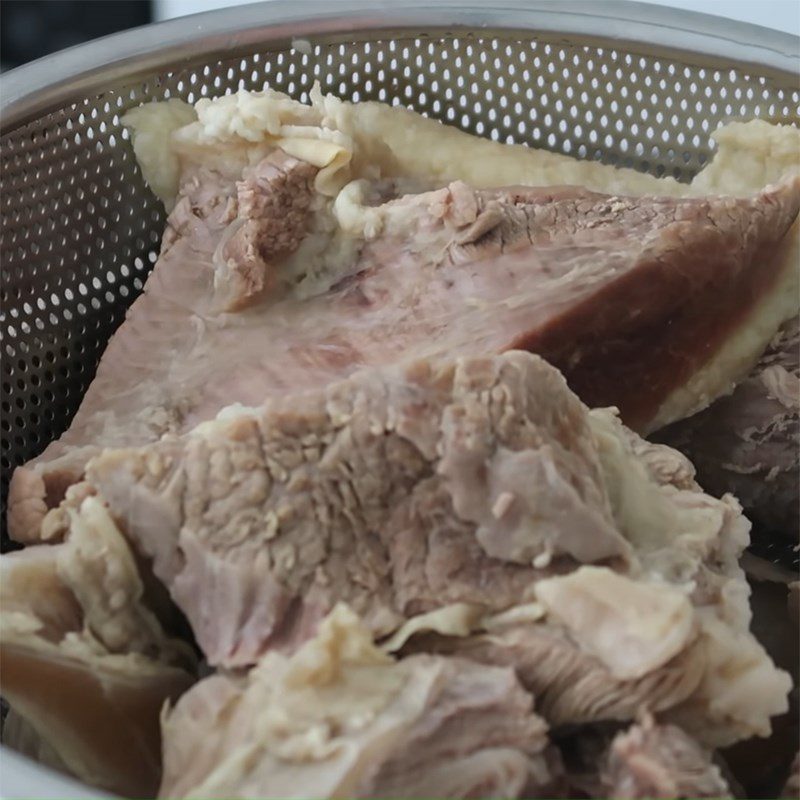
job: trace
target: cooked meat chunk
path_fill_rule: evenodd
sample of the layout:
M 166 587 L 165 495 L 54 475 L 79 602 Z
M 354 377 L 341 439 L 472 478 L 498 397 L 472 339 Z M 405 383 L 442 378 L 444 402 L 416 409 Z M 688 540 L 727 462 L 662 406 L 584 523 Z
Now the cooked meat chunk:
M 749 612 L 737 559 L 747 541 L 747 524 L 733 499 L 716 500 L 699 492 L 685 458 L 627 431 L 610 411 L 587 411 L 554 368 L 529 353 L 512 352 L 492 358 L 463 359 L 447 366 L 437 361 L 363 372 L 321 390 L 270 400 L 259 409 L 235 409 L 185 435 L 138 448 L 109 449 L 90 461 L 86 481 L 103 500 L 187 616 L 199 644 L 212 666 L 239 667 L 255 664 L 268 649 L 296 650 L 338 600 L 350 604 L 377 637 L 391 634 L 409 618 L 458 602 L 498 613 L 536 600 L 546 618 L 492 651 L 487 660 L 516 666 L 553 720 L 631 719 L 640 703 L 669 710 L 706 741 L 727 742 L 769 730 L 769 717 L 785 709 L 789 677 L 777 671 L 748 631 Z M 765 692 L 754 697 L 737 687 L 758 680 Z M 738 664 L 721 674 L 720 663 Z
M 123 326 L 112 339 L 70 430 L 14 478 L 10 498 L 11 535 L 24 542 L 39 538 L 42 513 L 59 501 L 65 477 L 77 482 L 88 458 L 101 447 L 146 443 L 166 433 L 185 432 L 234 402 L 256 406 L 266 399 L 322 387 L 363 367 L 526 348 L 544 356 L 563 371 L 573 389 L 590 405 L 617 405 L 628 423 L 644 431 L 666 420 L 660 406 L 736 331 L 736 321 L 777 281 L 784 262 L 775 254 L 800 205 L 800 180 L 788 179 L 751 198 L 615 198 L 578 188 L 474 190 L 461 183 L 364 209 L 375 217 L 371 238 L 345 241 L 326 211 L 304 223 L 318 229 L 298 246 L 309 201 L 306 188 L 280 221 L 272 213 L 290 188 L 309 180 L 312 170 L 297 160 L 268 156 L 240 186 L 238 199 L 234 181 L 206 174 L 184 179 L 184 195 L 169 218 L 174 235 Z M 238 313 L 219 313 L 219 302 L 229 311 L 253 303 L 285 270 L 287 277 L 319 254 L 338 263 L 326 271 L 337 276 L 307 295 L 290 289 Z M 234 205 L 239 216 L 229 222 Z
M 632 800 L 636 798 L 725 798 L 733 796 L 718 768 L 711 762 L 711 754 L 674 725 L 656 725 L 649 716 L 643 722 L 616 736 L 611 744 L 602 780 L 605 791 L 604 797 Z
M 214 290 L 217 297 L 216 310 L 239 311 L 256 302 L 272 289 L 277 289 L 279 262 L 298 248 L 307 231 L 314 191 L 313 182 L 317 170 L 308 163 L 287 156 L 281 151 L 276 151 L 255 167 L 245 170 L 243 180 L 237 183 L 238 223 L 227 230 L 215 252 Z
M 164 775 L 160 796 L 169 798 L 192 797 L 365 797 L 444 798 L 544 796 L 556 777 L 557 762 L 547 754 L 546 724 L 532 712 L 532 699 L 517 683 L 513 670 L 480 666 L 468 661 L 423 655 L 396 662 L 374 646 L 370 635 L 349 609 L 340 605 L 321 623 L 317 635 L 290 658 L 271 652 L 244 677 L 218 675 L 205 679 L 187 693 L 164 720 Z
M 239 412 L 229 420 L 209 423 L 184 436 L 137 449 L 110 450 L 91 461 L 86 474 L 145 554 L 154 559 L 154 568 L 192 624 L 197 639 L 212 664 L 241 665 L 255 662 L 274 637 L 310 627 L 340 599 L 349 602 L 379 636 L 392 631 L 404 617 L 460 600 L 502 609 L 521 599 L 537 573 L 531 560 L 548 553 L 563 560 L 562 570 L 579 561 L 630 560 L 631 546 L 615 527 L 585 409 L 553 368 L 529 354 L 513 353 L 494 359 L 475 359 L 442 369 L 424 361 L 386 374 L 370 370 L 322 391 L 271 401 L 260 410 Z
M 7 732 L 20 749 L 116 794 L 171 797 L 552 797 L 576 789 L 595 797 L 706 797 L 730 793 L 706 750 L 782 731 L 791 684 L 783 649 L 757 641 L 741 559 L 751 527 L 726 482 L 715 497 L 703 493 L 687 455 L 640 437 L 703 408 L 744 377 L 777 327 L 797 310 L 799 175 L 785 170 L 793 132 L 762 132 L 771 152 L 749 163 L 747 180 L 720 179 L 744 138 L 721 132 L 718 159 L 692 186 L 487 143 L 505 188 L 496 188 L 489 163 L 459 171 L 441 145 L 459 138 L 398 111 L 409 132 L 397 138 L 377 105 L 358 112 L 314 90 L 310 106 L 270 91 L 201 101 L 194 110 L 171 103 L 160 125 L 146 130 L 158 104 L 131 113 L 137 157 L 164 141 L 145 174 L 171 208 L 159 260 L 110 344 L 69 430 L 12 478 L 8 516 L 11 535 L 29 548 L 1 559 L 3 688 L 13 710 Z M 748 508 L 764 507 L 765 488 L 783 491 L 796 474 L 798 358 L 796 324 L 737 391 L 715 406 L 743 425 L 734 445 L 730 426 L 709 451 L 730 473 L 730 449 Z M 686 424 L 685 450 L 715 433 L 702 412 Z M 571 736 L 596 757 L 588 771 L 562 746 Z M 436 154 L 414 169 L 408 152 L 427 139 Z M 587 186 L 549 185 L 560 164 L 564 182 L 585 174 Z M 509 173 L 509 152 L 537 168 Z
M 143 604 L 143 587 L 130 551 L 100 501 L 90 496 L 71 512 L 70 534 L 62 544 L 36 546 L 0 557 L 2 615 L 0 629 L 0 655 L 2 659 L 2 691 L 19 720 L 12 724 L 10 736 L 29 751 L 45 755 L 48 763 L 65 766 L 71 773 L 99 787 L 128 796 L 152 796 L 160 777 L 159 714 L 165 700 L 177 698 L 192 682 L 193 653 L 186 645 L 166 637 L 153 613 Z
M 708 409 L 659 432 L 657 439 L 682 451 L 691 459 L 697 470 L 698 479 L 707 491 L 717 495 L 728 491 L 736 495 L 750 518 L 768 535 L 782 536 L 796 543 L 800 534 L 800 504 L 797 499 L 800 479 L 800 321 L 795 317 L 783 326 L 749 377 L 735 388 L 731 394 L 718 400 Z
M 712 761 L 712 753 L 676 726 L 656 722 L 650 713 L 643 713 L 635 724 L 626 729 L 607 725 L 591 725 L 571 730 L 557 739 L 563 758 L 567 796 L 605 799 L 666 798 L 677 800 L 684 798 L 728 798 L 734 796 L 721 768 Z

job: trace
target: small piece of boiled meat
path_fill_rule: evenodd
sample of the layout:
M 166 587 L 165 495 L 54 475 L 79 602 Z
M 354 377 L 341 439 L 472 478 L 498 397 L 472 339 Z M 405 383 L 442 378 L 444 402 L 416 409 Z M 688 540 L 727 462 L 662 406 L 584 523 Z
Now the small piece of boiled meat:
M 278 289 L 280 262 L 297 249 L 307 232 L 313 193 L 313 180 L 318 170 L 308 164 L 277 151 L 256 167 L 245 170 L 244 180 L 237 182 L 237 222 L 227 230 L 216 250 L 214 289 L 216 297 L 215 311 L 239 311 L 257 302 L 270 292 Z
M 611 197 L 574 187 L 474 190 L 463 184 L 397 199 L 368 210 L 376 219 L 373 239 L 345 241 L 326 211 L 312 212 L 308 166 L 273 154 L 242 177 L 248 191 L 210 173 L 184 178 L 183 196 L 172 212 L 167 244 L 146 286 L 111 341 L 70 429 L 35 461 L 17 472 L 10 491 L 10 535 L 27 542 L 39 538 L 42 518 L 60 500 L 65 486 L 80 479 L 86 460 L 101 448 L 143 444 L 167 433 L 183 433 L 233 403 L 256 406 L 266 399 L 323 387 L 364 367 L 524 349 L 541 354 L 563 371 L 573 389 L 590 405 L 617 405 L 628 424 L 645 431 L 692 410 L 664 403 L 704 366 L 785 277 L 786 265 L 778 252 L 800 206 L 800 179 L 789 179 L 749 198 Z M 315 294 L 300 294 L 280 275 L 316 258 L 318 272 L 331 274 Z M 287 196 L 293 186 L 297 191 L 283 216 L 275 198 Z M 318 231 L 300 242 L 304 224 Z
M 144 589 L 130 550 L 99 499 L 90 496 L 70 510 L 70 533 L 62 544 L 36 546 L 0 556 L 0 656 L 2 660 L 2 694 L 12 707 L 11 742 L 89 783 L 124 796 L 152 797 L 160 778 L 159 715 L 165 700 L 175 699 L 192 684 L 194 656 L 186 644 L 167 638 L 153 612 L 143 602 Z
M 643 721 L 616 736 L 611 744 L 601 779 L 605 791 L 602 797 L 630 800 L 657 798 L 680 800 L 684 798 L 730 798 L 732 794 L 718 767 L 711 762 L 711 753 L 676 726 L 656 724 L 648 715 Z
M 569 797 L 629 800 L 652 798 L 679 800 L 683 798 L 726 798 L 746 795 L 733 792 L 720 767 L 712 762 L 712 753 L 677 726 L 655 722 L 649 712 L 640 715 L 636 723 L 623 730 L 617 725 L 591 725 L 567 730 L 556 740 L 562 757 Z
M 549 756 L 546 724 L 532 711 L 532 699 L 519 685 L 512 670 L 479 666 L 468 661 L 423 655 L 396 662 L 375 647 L 369 632 L 346 606 L 338 605 L 322 623 L 316 635 L 291 658 L 270 652 L 244 676 L 216 675 L 196 684 L 163 719 L 164 771 L 160 797 L 321 798 L 345 797 L 394 798 L 548 797 L 556 762 Z
M 749 377 L 737 386 L 730 395 L 721 398 L 704 411 L 660 431 L 655 438 L 687 454 L 695 466 L 699 481 L 707 491 L 718 496 L 729 491 L 738 498 L 747 514 L 764 534 L 780 536 L 794 542 L 800 537 L 800 501 L 797 494 L 800 483 L 800 322 L 796 317 L 783 326 Z

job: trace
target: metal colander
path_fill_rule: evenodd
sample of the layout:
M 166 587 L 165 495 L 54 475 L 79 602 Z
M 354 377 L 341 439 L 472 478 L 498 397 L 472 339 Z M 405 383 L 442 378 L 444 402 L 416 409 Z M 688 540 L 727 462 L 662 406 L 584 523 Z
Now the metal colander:
M 177 96 L 186 100 L 269 86 L 305 101 L 314 82 L 342 98 L 401 104 L 484 137 L 540 147 L 687 180 L 711 157 L 715 128 L 729 119 L 759 117 L 796 124 L 798 117 L 798 38 L 717 18 L 628 3 L 549 3 L 509 0 L 498 3 L 466 1 L 318 2 L 296 0 L 256 4 L 168 22 L 96 41 L 20 68 L 2 78 L 2 304 L 0 314 L 2 353 L 2 489 L 4 502 L 10 473 L 65 429 L 91 379 L 101 354 L 156 260 L 166 214 L 145 185 L 119 116 L 140 103 Z

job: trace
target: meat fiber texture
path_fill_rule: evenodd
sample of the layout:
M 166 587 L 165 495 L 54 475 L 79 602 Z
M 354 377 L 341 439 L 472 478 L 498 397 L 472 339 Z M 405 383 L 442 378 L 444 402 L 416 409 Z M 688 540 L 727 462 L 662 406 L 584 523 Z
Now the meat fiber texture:
M 782 321 L 798 311 L 797 217 L 800 183 L 791 173 L 800 141 L 798 130 L 756 122 L 732 125 L 718 133 L 719 153 L 691 185 L 533 150 L 487 142 L 398 109 L 371 104 L 352 105 L 315 93 L 310 107 L 269 91 L 200 101 L 194 111 L 177 101 L 140 107 L 126 117 L 145 175 L 173 208 L 156 268 L 107 350 L 69 431 L 14 476 L 9 494 L 9 531 L 20 542 L 58 536 L 41 522 L 99 449 L 152 442 L 167 433 L 183 433 L 233 404 L 257 406 L 268 396 L 321 387 L 366 366 L 520 348 L 537 352 L 561 369 L 580 396 L 592 406 L 617 406 L 627 423 L 643 433 L 703 408 L 746 374 Z
M 169 590 L 216 675 L 202 681 L 165 716 L 164 794 L 282 795 L 307 773 L 304 759 L 332 745 L 309 793 L 336 797 L 344 786 L 366 795 L 525 796 L 546 789 L 558 770 L 547 750 L 544 724 L 523 701 L 525 689 L 550 726 L 633 720 L 643 706 L 714 746 L 769 732 L 770 717 L 785 710 L 789 682 L 750 634 L 746 583 L 737 562 L 750 527 L 734 498 L 703 495 L 685 458 L 632 434 L 609 409 L 591 411 L 571 392 L 558 370 L 523 349 L 544 352 L 592 402 L 623 386 L 613 403 L 643 431 L 703 407 L 747 370 L 783 319 L 795 312 L 797 180 L 786 176 L 797 132 L 754 122 L 720 131 L 718 159 L 690 186 L 543 153 L 482 142 L 410 114 L 369 104 L 354 107 L 316 94 L 310 107 L 269 92 L 201 101 L 194 111 L 174 101 L 140 109 L 127 117 L 145 176 L 172 209 L 157 266 L 109 347 L 71 429 L 13 478 L 8 522 L 13 536 L 33 546 L 3 558 L 3 585 L 3 691 L 25 723 L 15 726 L 20 739 L 91 783 L 135 795 L 147 794 L 159 777 L 157 712 L 198 674 L 191 652 L 168 633 L 170 610 L 149 571 Z M 335 715 L 290 719 L 288 740 L 311 749 L 284 753 L 280 722 L 257 712 L 273 690 L 295 673 L 343 613 L 352 627 L 403 657 L 371 665 L 361 694 L 382 697 L 362 721 Z M 724 315 L 679 314 L 680 342 L 707 333 L 708 353 L 682 356 L 677 385 L 656 368 L 636 384 L 633 366 L 654 363 L 635 335 L 673 317 L 690 290 L 697 303 L 724 294 Z M 447 727 L 445 707 L 475 727 L 446 758 L 461 766 L 455 775 L 433 742 Z M 185 742 L 198 741 L 194 713 L 210 721 L 209 758 L 195 764 Z M 721 164 L 741 159 L 743 182 L 733 186 Z M 347 697 L 351 658 L 331 682 Z M 491 188 L 519 182 L 575 186 Z M 432 758 L 415 771 L 423 743 Z M 384 693 L 383 682 L 417 688 Z M 665 357 L 677 339 L 658 342 Z
M 800 505 L 798 494 L 800 482 L 800 322 L 796 316 L 782 327 L 748 378 L 739 384 L 732 393 L 718 400 L 706 410 L 659 432 L 657 440 L 683 451 L 694 462 L 701 485 L 714 495 L 729 491 L 736 495 L 751 520 L 763 530 L 796 543 L 800 534 Z

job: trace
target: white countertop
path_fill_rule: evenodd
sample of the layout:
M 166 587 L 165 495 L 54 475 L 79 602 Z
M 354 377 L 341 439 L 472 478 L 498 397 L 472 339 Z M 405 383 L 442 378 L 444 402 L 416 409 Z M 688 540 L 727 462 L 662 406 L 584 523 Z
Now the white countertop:
M 756 3 L 751 0 L 639 0 L 645 2 L 716 15 L 800 35 L 800 2 L 796 0 L 760 0 Z M 167 19 L 229 6 L 241 5 L 240 0 L 154 0 L 155 19 L 160 20 Z M 337 0 L 329 0 L 332 8 Z M 486 0 L 491 4 L 492 0 Z

